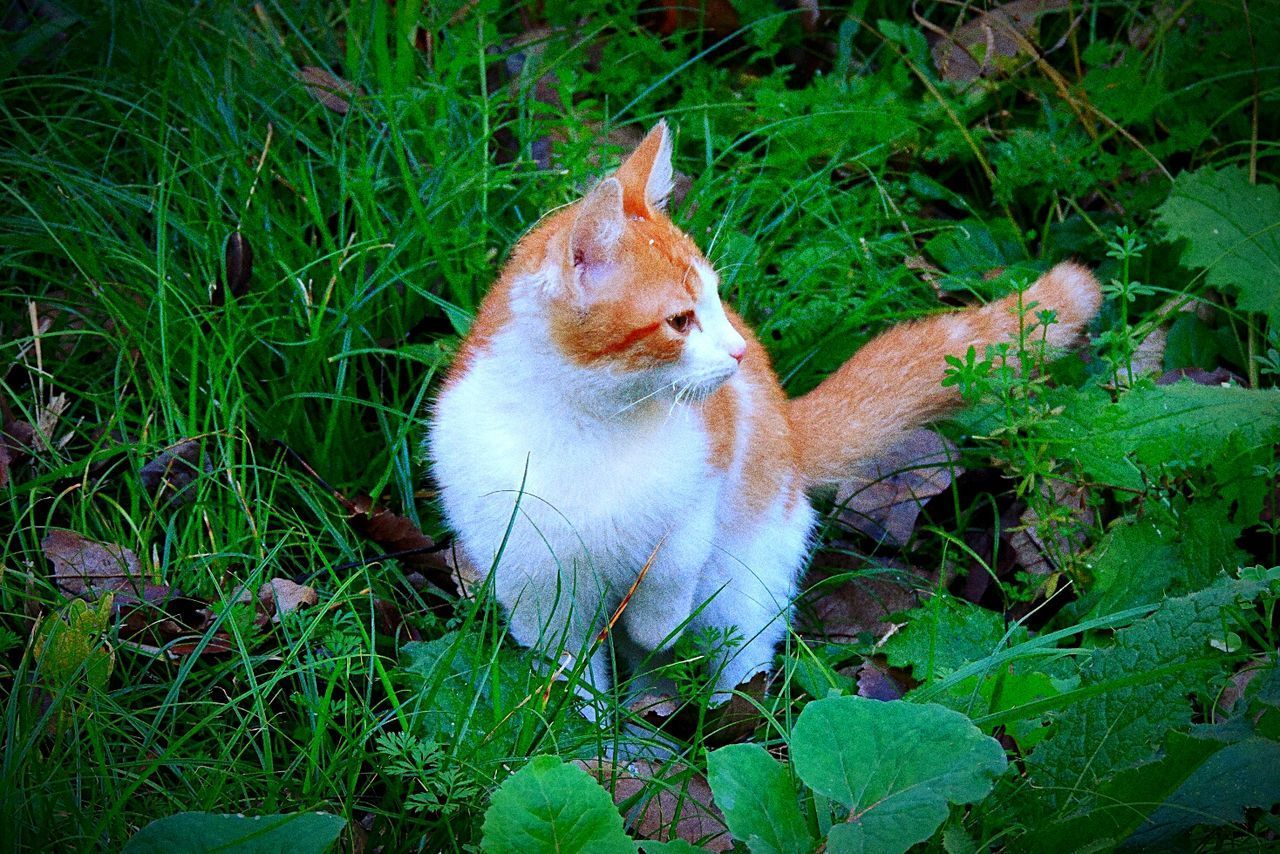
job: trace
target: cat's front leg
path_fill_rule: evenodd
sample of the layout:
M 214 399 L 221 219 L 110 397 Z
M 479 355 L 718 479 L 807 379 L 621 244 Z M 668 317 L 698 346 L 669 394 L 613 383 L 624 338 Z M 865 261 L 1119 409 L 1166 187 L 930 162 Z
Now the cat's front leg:
M 531 648 L 546 659 L 548 668 L 562 668 L 567 673 L 580 669 L 580 676 L 574 684 L 574 692 L 591 701 L 608 690 L 610 683 L 607 652 L 597 640 L 609 616 L 605 612 L 609 602 L 600 576 L 581 558 L 566 556 L 563 560 L 547 559 L 537 561 L 503 562 L 495 569 L 494 586 L 495 596 L 508 613 L 510 634 L 521 644 Z M 585 659 L 585 666 L 577 666 Z
M 714 531 L 714 516 L 710 509 L 699 508 L 693 511 L 659 541 L 647 562 L 647 569 L 641 568 L 621 618 L 628 638 L 640 648 L 653 652 L 664 652 L 678 639 L 693 611 L 695 594 L 702 571 L 711 554 Z
M 803 501 L 788 510 L 780 499 L 774 517 L 746 536 L 718 545 L 699 582 L 690 629 L 704 638 L 711 661 L 717 703 L 727 700 L 735 688 L 758 673 L 772 670 L 778 646 L 786 634 L 799 578 L 808 553 L 808 537 L 815 518 L 811 506 Z

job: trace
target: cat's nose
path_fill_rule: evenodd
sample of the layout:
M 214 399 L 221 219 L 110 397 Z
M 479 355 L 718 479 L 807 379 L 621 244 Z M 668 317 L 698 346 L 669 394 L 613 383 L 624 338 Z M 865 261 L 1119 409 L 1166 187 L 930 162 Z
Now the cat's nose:
M 746 354 L 747 349 L 745 341 L 736 345 L 731 349 L 729 351 L 729 355 L 740 365 Z

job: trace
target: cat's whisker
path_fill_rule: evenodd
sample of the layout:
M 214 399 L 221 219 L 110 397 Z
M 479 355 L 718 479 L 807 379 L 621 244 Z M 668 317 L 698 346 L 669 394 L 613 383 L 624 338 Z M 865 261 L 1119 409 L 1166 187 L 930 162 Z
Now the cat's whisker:
M 668 385 L 660 386 L 653 391 L 645 395 L 621 408 L 614 413 L 614 417 L 618 416 L 646 401 L 652 398 L 661 392 L 669 388 L 675 388 L 677 383 L 673 382 Z
M 688 393 L 692 392 L 694 385 L 694 381 L 690 380 L 684 384 L 679 388 L 670 408 L 667 414 L 668 421 L 682 401 L 682 398 Z

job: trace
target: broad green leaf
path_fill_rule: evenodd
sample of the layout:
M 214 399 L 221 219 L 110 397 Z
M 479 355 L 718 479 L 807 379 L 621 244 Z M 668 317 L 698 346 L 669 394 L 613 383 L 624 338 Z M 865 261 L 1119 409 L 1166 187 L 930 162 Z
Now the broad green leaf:
M 887 638 L 882 648 L 891 666 L 912 669 L 914 677 L 922 681 L 951 672 L 969 662 L 979 660 L 1002 648 L 1021 642 L 1027 635 L 1025 628 L 1015 627 L 1010 633 L 1002 614 L 950 596 L 939 596 L 926 605 L 907 612 L 905 628 Z
M 1087 840 L 1121 842 L 1145 847 L 1166 845 L 1173 838 L 1198 825 L 1220 825 L 1241 821 L 1245 807 L 1269 808 L 1280 799 L 1280 743 L 1251 734 L 1245 721 L 1243 738 L 1217 738 L 1210 727 L 1205 734 L 1171 733 L 1160 758 L 1119 774 L 1103 785 L 1087 809 L 1035 831 L 1019 842 L 1023 850 L 1063 850 L 1076 847 Z
M 801 854 L 812 850 L 816 845 L 799 811 L 796 792 L 787 769 L 758 744 L 733 744 L 714 751 L 708 755 L 708 779 L 717 805 L 724 814 L 727 825 L 735 838 L 747 844 L 753 854 Z
M 924 250 L 947 273 L 938 284 L 945 290 L 970 291 L 985 299 L 1003 296 L 1016 285 L 1034 280 L 1042 270 L 1027 260 L 1014 228 L 1005 219 L 984 223 L 978 220 L 963 220 L 946 229 L 925 243 Z M 994 269 L 1000 272 L 992 278 L 988 278 Z
M 1028 777 L 1036 787 L 1037 802 L 1061 807 L 1089 799 L 1102 783 L 1117 773 L 1151 759 L 1170 732 L 1190 724 L 1192 711 L 1189 696 L 1204 684 L 1207 673 L 1222 667 L 1222 657 L 1209 643 L 1221 633 L 1230 608 L 1259 594 L 1260 584 L 1224 578 L 1211 587 L 1187 596 L 1168 600 L 1147 618 L 1117 633 L 1114 645 L 1096 650 L 1081 671 L 1081 688 L 1098 688 L 1098 692 L 1066 708 L 1054 718 L 1054 732 L 1028 756 Z
M 1150 501 L 1141 518 L 1130 519 L 1115 526 L 1095 550 L 1092 565 L 1094 583 L 1081 604 L 1079 614 L 1098 615 L 1158 601 L 1167 594 L 1184 594 L 1206 587 L 1224 572 L 1232 572 L 1247 561 L 1247 555 L 1234 545 L 1244 526 L 1232 520 L 1227 500 L 1209 498 L 1190 503 L 1178 499 L 1172 507 Z
M 1159 218 L 1172 238 L 1187 240 L 1181 259 L 1186 266 L 1206 268 L 1206 282 L 1236 295 L 1239 307 L 1247 311 L 1267 314 L 1272 324 L 1280 324 L 1280 289 L 1275 286 L 1280 277 L 1280 190 L 1269 184 L 1250 185 L 1246 171 L 1238 166 L 1215 170 L 1205 167 L 1193 172 L 1185 172 L 1177 176 L 1169 197 L 1159 209 Z
M 1197 367 L 1210 370 L 1220 364 L 1220 351 L 1215 330 L 1193 313 L 1182 311 L 1169 327 L 1163 361 L 1163 367 L 1167 370 Z
M 610 796 L 591 776 L 581 769 L 564 763 L 556 756 L 536 756 L 523 768 L 504 781 L 495 793 L 484 818 L 482 850 L 503 854 L 509 852 L 586 852 L 590 854 L 631 854 L 636 848 L 624 831 L 621 817 Z
M 1156 846 L 1198 825 L 1223 825 L 1242 822 L 1246 808 L 1269 810 L 1280 801 L 1280 743 L 1256 736 L 1224 746 L 1210 756 L 1192 772 L 1170 797 L 1142 823 L 1128 840 L 1131 845 Z
M 1090 841 L 1108 841 L 1114 845 L 1125 839 L 1209 757 L 1222 748 L 1223 744 L 1207 739 L 1199 739 L 1174 732 L 1166 743 L 1163 758 L 1119 774 L 1102 786 L 1088 807 L 1068 817 L 1037 828 L 1019 841 L 1019 849 L 1026 851 L 1070 850 Z
M 1274 707 L 1280 707 L 1280 663 L 1273 662 L 1264 675 L 1259 678 L 1260 683 L 1257 693 L 1257 699 L 1261 702 Z
M 1158 475 L 1161 465 L 1217 462 L 1225 449 L 1255 448 L 1273 441 L 1280 432 L 1280 391 L 1197 385 L 1188 381 L 1169 386 L 1140 385 L 1113 403 L 1103 392 L 1075 395 L 1060 417 L 1048 420 L 1039 427 L 1040 439 L 1056 449 L 1060 457 L 1078 460 L 1086 476 L 1103 483 L 1141 492 Z M 1235 445 L 1226 442 L 1233 435 L 1240 437 Z
M 184 812 L 151 822 L 130 838 L 124 847 L 124 854 L 173 854 L 179 852 L 198 854 L 217 851 L 221 854 L 317 854 L 330 850 L 346 823 L 342 817 L 323 813 L 276 814 L 252 817 L 242 815 Z
M 1018 712 L 1021 708 L 1058 695 L 1063 689 L 1062 684 L 1072 685 L 1070 680 L 1056 680 L 1037 669 L 1046 665 L 1043 660 L 1001 664 L 992 668 L 991 672 L 981 677 L 971 676 L 934 695 L 935 701 L 974 719 L 1006 712 Z M 1005 720 L 1000 724 L 1007 735 L 1013 738 L 1023 752 L 1029 751 L 1048 734 L 1044 711 L 1033 711 L 1024 717 Z M 991 733 L 995 725 L 979 724 L 982 731 Z
M 835 697 L 811 702 L 804 708 L 792 732 L 791 748 L 796 774 L 815 791 L 851 809 L 847 820 L 833 827 L 828 838 L 829 851 L 900 852 L 929 838 L 947 817 L 949 803 L 973 803 L 985 797 L 1007 765 L 1000 743 L 980 732 L 965 716 L 941 706 L 871 700 L 859 697 Z

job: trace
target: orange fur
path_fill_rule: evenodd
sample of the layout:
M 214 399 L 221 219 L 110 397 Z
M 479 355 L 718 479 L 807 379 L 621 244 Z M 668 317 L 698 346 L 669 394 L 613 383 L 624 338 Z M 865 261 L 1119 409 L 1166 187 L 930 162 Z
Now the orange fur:
M 845 477 L 853 464 L 879 451 L 904 430 L 953 411 L 961 402 L 956 390 L 942 386 L 947 357 L 1004 341 L 1018 334 L 1017 294 L 996 302 L 898 325 L 875 338 L 808 395 L 788 401 L 773 373 L 767 353 L 742 320 L 729 311 L 729 320 L 748 343 L 740 369 L 745 392 L 725 383 L 701 403 L 711 464 L 722 471 L 741 465 L 740 515 L 748 519 L 784 492 L 790 504 L 813 486 Z M 691 310 L 702 292 L 693 264 L 707 263 L 693 242 L 646 199 L 646 183 L 660 149 L 657 128 L 615 174 L 621 184 L 625 224 L 616 249 L 617 262 L 609 264 L 589 296 L 569 289 L 550 295 L 546 307 L 552 341 L 568 361 L 580 366 L 639 372 L 679 357 L 684 339 L 665 322 L 671 315 Z M 551 214 L 519 242 L 501 276 L 484 301 L 472 329 L 446 379 L 446 386 L 465 374 L 476 355 L 510 319 L 513 281 L 535 274 L 550 258 L 557 258 L 561 278 L 573 279 L 575 260 L 567 249 L 571 230 L 582 219 L 584 200 Z M 1056 310 L 1057 322 L 1048 329 L 1048 340 L 1057 347 L 1068 343 L 1097 310 L 1100 300 L 1097 282 L 1084 267 L 1066 262 L 1055 267 L 1023 294 L 1023 304 Z
M 492 584 L 517 640 L 558 657 L 558 646 L 588 656 L 584 679 L 599 689 L 610 681 L 605 653 L 582 647 L 601 635 L 600 613 L 620 613 L 618 654 L 637 665 L 646 651 L 663 655 L 684 627 L 705 637 L 736 629 L 744 643 L 722 657 L 715 684 L 721 693 L 771 664 L 807 553 L 816 515 L 805 494 L 817 485 L 846 476 L 853 464 L 888 444 L 899 432 L 958 407 L 959 394 L 941 386 L 947 357 L 1007 340 L 1020 330 L 1015 297 L 894 327 L 873 340 L 811 393 L 789 402 L 764 351 L 742 319 L 722 305 L 711 264 L 663 212 L 672 181 L 671 138 L 661 122 L 619 169 L 579 201 L 548 216 L 519 242 L 497 282 L 487 295 L 436 402 L 429 441 L 443 508 L 470 565 L 496 568 L 502 552 L 511 554 Z M 1054 345 L 1067 343 L 1099 307 L 1098 282 L 1082 267 L 1062 263 L 1022 296 L 1059 316 L 1046 335 Z
M 1019 331 L 1018 294 L 1013 294 L 990 304 L 897 325 L 871 341 L 813 391 L 789 403 L 787 412 L 798 469 L 811 485 L 844 479 L 851 465 L 878 452 L 904 430 L 941 416 L 962 402 L 955 388 L 941 386 L 947 365 L 946 356 L 962 356 L 973 346 L 981 358 L 986 347 L 1016 337 Z M 1033 320 L 1038 310 L 1054 309 L 1058 319 L 1048 328 L 1047 339 L 1053 346 L 1067 345 L 1098 309 L 1101 294 L 1092 273 L 1069 261 L 1054 268 L 1021 295 L 1024 308 L 1038 306 L 1026 311 L 1027 339 L 1034 342 L 1040 333 Z

